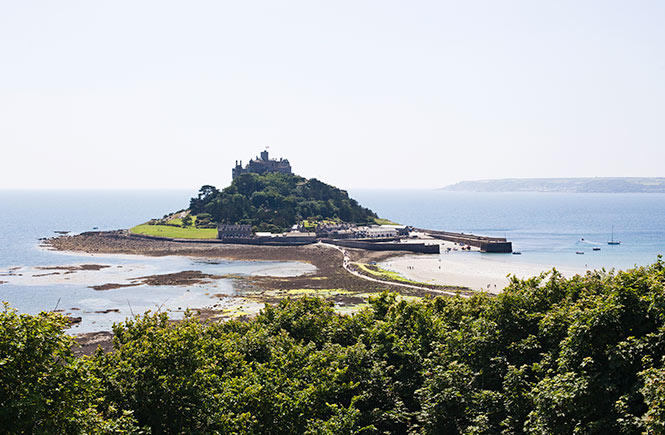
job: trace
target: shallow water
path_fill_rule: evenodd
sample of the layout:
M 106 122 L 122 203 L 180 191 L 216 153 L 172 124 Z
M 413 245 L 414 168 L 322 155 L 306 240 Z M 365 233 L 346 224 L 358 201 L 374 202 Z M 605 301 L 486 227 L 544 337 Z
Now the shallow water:
M 83 270 L 41 269 L 41 265 L 22 266 L 0 269 L 0 279 L 7 282 L 0 286 L 0 296 L 21 312 L 34 314 L 40 311 L 58 309 L 71 316 L 82 317 L 82 321 L 71 329 L 76 333 L 110 329 L 111 325 L 135 314 L 141 314 L 148 310 L 171 310 L 173 318 L 178 318 L 186 308 L 211 308 L 215 305 L 222 308 L 229 303 L 224 296 L 237 294 L 233 279 L 216 279 L 211 282 L 185 285 L 141 285 L 103 290 L 96 290 L 90 287 L 109 283 L 128 284 L 140 277 L 181 272 L 187 270 L 194 270 L 213 275 L 270 276 L 295 276 L 314 271 L 314 266 L 300 262 L 232 261 L 215 261 L 176 256 L 162 257 L 146 257 L 131 255 L 78 255 L 66 253 L 50 252 L 53 257 L 59 259 L 58 266 L 100 265 L 107 266 L 98 270 Z
M 224 298 L 238 293 L 233 279 L 217 279 L 210 283 L 181 286 L 157 286 L 141 285 L 100 291 L 89 287 L 111 283 L 125 284 L 139 277 L 194 270 L 214 275 L 295 276 L 314 271 L 314 266 L 300 262 L 231 261 L 173 256 L 165 257 L 146 257 L 133 255 L 87 254 L 50 251 L 39 246 L 39 238 L 56 236 L 55 231 L 71 231 L 75 233 L 96 229 L 103 230 L 127 228 L 170 211 L 182 209 L 194 193 L 181 191 L 115 192 L 104 191 L 58 192 L 0 192 L 0 282 L 0 300 L 5 301 L 20 312 L 33 314 L 41 311 L 58 309 L 71 316 L 82 317 L 82 322 L 69 330 L 75 333 L 108 330 L 113 323 L 148 310 L 173 310 L 172 317 L 178 318 L 186 308 L 222 308 L 235 302 L 233 298 Z M 84 265 L 93 264 L 108 266 L 99 270 L 79 270 L 68 273 L 64 270 L 40 269 L 44 267 Z

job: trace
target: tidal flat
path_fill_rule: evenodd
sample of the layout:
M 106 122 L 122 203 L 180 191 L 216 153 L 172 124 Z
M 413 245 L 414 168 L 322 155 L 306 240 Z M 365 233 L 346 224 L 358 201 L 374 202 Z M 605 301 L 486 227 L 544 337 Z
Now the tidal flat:
M 0 288 L 4 299 L 21 312 L 58 311 L 69 317 L 73 323 L 68 333 L 97 337 L 116 323 L 148 311 L 168 311 L 172 319 L 177 320 L 188 310 L 203 320 L 220 320 L 253 316 L 268 303 L 275 304 L 282 299 L 316 295 L 330 300 L 340 312 L 350 312 L 365 305 L 370 295 L 385 290 L 397 291 L 408 297 L 435 296 L 436 291 L 409 289 L 387 283 L 375 283 L 349 273 L 343 268 L 343 255 L 338 249 L 320 244 L 306 246 L 286 247 L 188 243 L 151 240 L 132 237 L 123 230 L 65 235 L 43 240 L 40 248 L 54 256 L 49 265 L 13 266 L 2 272 L 5 283 Z M 381 253 L 347 249 L 347 255 L 354 261 L 366 263 L 386 260 L 402 252 Z

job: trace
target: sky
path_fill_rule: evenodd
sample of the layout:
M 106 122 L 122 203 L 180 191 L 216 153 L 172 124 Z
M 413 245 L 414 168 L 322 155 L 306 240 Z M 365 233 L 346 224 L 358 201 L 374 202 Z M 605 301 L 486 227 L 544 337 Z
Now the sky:
M 207 184 L 224 187 L 231 181 L 231 168 L 237 159 L 246 162 L 268 146 L 272 157 L 288 158 L 296 173 L 344 188 L 436 188 L 463 180 L 524 177 L 665 176 L 665 2 L 660 0 L 626 1 L 496 1 L 177 1 L 0 1 L 0 189 L 99 189 L 192 188 Z

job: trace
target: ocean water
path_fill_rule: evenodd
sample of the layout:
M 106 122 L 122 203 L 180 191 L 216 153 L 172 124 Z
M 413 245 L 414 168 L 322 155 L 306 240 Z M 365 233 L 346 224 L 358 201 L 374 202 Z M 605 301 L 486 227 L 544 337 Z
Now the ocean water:
M 221 275 L 226 273 L 288 275 L 308 272 L 307 265 L 264 262 L 209 262 L 183 257 L 151 258 L 121 255 L 98 255 L 52 252 L 39 247 L 39 238 L 56 236 L 55 231 L 84 232 L 96 228 L 103 230 L 125 228 L 185 207 L 196 189 L 175 191 L 0 191 L 0 282 L 0 301 L 6 301 L 21 312 L 33 313 L 57 307 L 84 319 L 74 332 L 108 329 L 112 323 L 148 309 L 167 309 L 179 312 L 188 307 L 204 308 L 220 301 L 210 296 L 217 294 L 228 295 L 236 291 L 232 281 L 222 279 L 210 284 L 187 286 L 141 286 L 102 291 L 92 290 L 91 285 L 126 282 L 135 277 L 192 270 Z M 508 238 L 522 255 L 473 253 L 508 262 L 529 262 L 548 267 L 625 268 L 653 263 L 659 254 L 665 253 L 665 194 L 570 194 L 548 193 L 468 193 L 431 190 L 350 190 L 350 195 L 382 216 L 397 222 L 425 228 L 455 231 Z M 108 267 L 98 271 L 82 271 L 49 275 L 54 272 L 39 267 L 100 263 Z M 617 247 L 607 245 L 613 225 L 615 238 L 623 243 Z M 593 246 L 601 247 L 601 251 L 592 251 Z M 102 313 L 109 308 L 118 312 Z
M 143 285 L 100 291 L 90 287 L 110 283 L 126 283 L 139 277 L 193 270 L 216 275 L 234 274 L 248 275 L 292 276 L 311 271 L 313 266 L 301 263 L 285 262 L 212 261 L 182 257 L 147 257 L 128 255 L 101 255 L 55 252 L 40 247 L 40 238 L 57 236 L 56 231 L 69 231 L 76 233 L 97 229 L 106 230 L 126 228 L 186 207 L 195 191 L 0 191 L 0 283 L 0 299 L 21 312 L 34 314 L 41 311 L 59 309 L 67 314 L 84 319 L 70 331 L 76 333 L 110 329 L 113 323 L 148 310 L 173 310 L 172 317 L 178 318 L 186 308 L 208 308 L 216 304 L 218 308 L 224 308 L 224 298 L 215 295 L 233 295 L 236 291 L 232 280 L 220 279 L 209 283 L 184 286 L 153 286 Z M 70 272 L 50 267 L 83 265 L 92 264 L 107 266 L 100 270 Z
M 533 192 L 509 193 L 485 193 L 447 192 L 439 190 L 362 190 L 350 190 L 350 195 L 382 216 L 396 222 L 418 227 L 504 237 L 513 242 L 513 249 L 522 252 L 520 256 L 505 254 L 478 254 L 492 256 L 501 255 L 503 261 L 526 262 L 548 266 L 568 266 L 592 268 L 623 269 L 655 262 L 659 254 L 665 254 L 665 194 L 607 194 L 537 193 Z M 614 239 L 622 241 L 620 245 L 613 246 L 606 244 L 610 237 L 614 226 Z M 592 247 L 600 247 L 601 251 L 593 251 Z M 585 253 L 578 256 L 577 251 Z

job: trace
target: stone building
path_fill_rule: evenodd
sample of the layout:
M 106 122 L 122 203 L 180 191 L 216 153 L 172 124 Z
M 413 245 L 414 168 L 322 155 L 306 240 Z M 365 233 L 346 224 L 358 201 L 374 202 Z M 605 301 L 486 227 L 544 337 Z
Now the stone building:
M 370 227 L 366 232 L 366 237 L 371 238 L 392 238 L 397 236 L 398 234 L 396 229 L 382 226 L 377 227 Z
M 248 238 L 252 237 L 252 229 L 251 225 L 224 224 L 218 225 L 218 239 L 243 238 Z
M 232 175 L 233 179 L 244 173 L 255 173 L 262 174 L 268 172 L 275 172 L 287 174 L 291 174 L 292 172 L 290 162 L 286 159 L 270 159 L 269 157 L 268 150 L 261 152 L 260 157 L 253 158 L 243 169 L 242 161 L 236 161 L 236 165 L 232 170 Z

